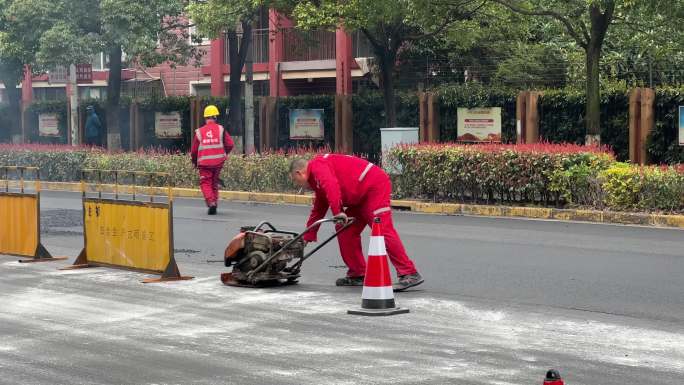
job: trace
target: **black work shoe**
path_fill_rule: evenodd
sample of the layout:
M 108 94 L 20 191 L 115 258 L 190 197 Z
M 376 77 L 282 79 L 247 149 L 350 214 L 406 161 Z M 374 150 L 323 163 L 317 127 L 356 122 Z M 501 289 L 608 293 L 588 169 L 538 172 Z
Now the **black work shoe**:
M 215 206 L 210 206 L 208 210 L 208 215 L 216 215 L 217 213 L 217 207 Z
M 398 277 L 398 281 L 393 286 L 393 291 L 402 291 L 415 286 L 419 285 L 424 282 L 423 277 L 417 272 L 413 274 L 402 275 Z
M 336 286 L 363 286 L 364 280 L 364 276 L 359 276 L 361 277 L 348 277 L 340 278 L 336 280 Z

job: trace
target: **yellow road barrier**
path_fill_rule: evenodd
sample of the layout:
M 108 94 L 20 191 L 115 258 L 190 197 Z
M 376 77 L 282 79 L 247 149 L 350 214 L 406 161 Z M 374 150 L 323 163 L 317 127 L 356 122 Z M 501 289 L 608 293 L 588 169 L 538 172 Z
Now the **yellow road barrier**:
M 19 262 L 39 262 L 61 260 L 67 259 L 67 257 L 53 257 L 41 243 L 40 228 L 40 177 L 39 169 L 35 167 L 1 166 L 0 171 L 3 178 L 4 189 L 0 192 L 0 254 L 31 257 L 29 260 L 24 259 Z M 27 173 L 33 173 L 34 180 L 26 180 Z M 26 191 L 29 186 L 33 186 L 33 192 Z M 10 181 L 10 175 L 17 178 Z
M 132 172 L 113 170 L 83 170 L 81 185 L 83 206 L 84 248 L 72 266 L 67 269 L 97 266 L 120 268 L 162 275 L 157 279 L 145 279 L 144 283 L 191 279 L 181 275 L 174 256 L 173 225 L 173 190 L 169 183 L 169 175 L 165 173 Z M 138 200 L 140 187 L 135 186 L 141 177 L 147 177 L 150 185 L 161 178 L 166 180 L 167 202 L 154 202 L 154 195 L 147 195 L 149 200 Z M 103 174 L 114 178 L 114 191 L 110 197 L 102 197 Z M 121 176 L 132 176 L 133 185 L 120 185 Z M 97 173 L 97 183 L 86 182 L 86 176 Z M 88 196 L 87 186 L 94 186 L 97 196 Z M 146 187 L 144 190 L 149 193 L 152 189 Z M 127 200 L 121 195 L 131 195 Z

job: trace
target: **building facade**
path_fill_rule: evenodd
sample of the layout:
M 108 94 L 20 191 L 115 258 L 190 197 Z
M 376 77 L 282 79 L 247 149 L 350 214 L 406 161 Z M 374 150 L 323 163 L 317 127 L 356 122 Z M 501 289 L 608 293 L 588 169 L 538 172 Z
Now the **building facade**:
M 308 94 L 350 94 L 368 72 L 368 57 L 372 56 L 367 41 L 358 33 L 348 34 L 341 30 L 333 31 L 302 31 L 294 28 L 292 22 L 273 10 L 264 10 L 255 24 L 252 35 L 254 94 L 258 96 L 286 96 Z M 200 42 L 201 49 L 206 52 L 200 65 L 173 65 L 167 63 L 151 68 L 127 68 L 122 71 L 122 95 L 143 97 L 154 94 L 162 96 L 194 95 L 201 96 L 226 96 L 231 70 L 229 63 L 227 38 Z M 67 69 L 63 68 L 38 76 L 25 76 L 22 86 L 22 102 L 25 106 L 35 100 L 64 99 L 70 94 Z M 77 66 L 79 99 L 83 100 L 105 98 L 109 71 L 107 58 L 103 53 L 94 57 L 90 64 Z M 0 85 L 0 101 L 5 100 L 4 87 Z

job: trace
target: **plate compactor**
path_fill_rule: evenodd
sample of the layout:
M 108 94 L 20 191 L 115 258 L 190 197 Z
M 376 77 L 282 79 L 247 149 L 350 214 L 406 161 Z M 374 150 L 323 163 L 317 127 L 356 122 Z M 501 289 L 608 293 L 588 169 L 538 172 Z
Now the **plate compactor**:
M 335 223 L 335 219 L 322 219 L 317 221 L 300 233 L 278 230 L 268 222 L 262 222 L 255 226 L 242 227 L 239 234 L 235 236 L 226 249 L 224 255 L 224 263 L 226 267 L 234 266 L 231 273 L 221 273 L 221 280 L 225 285 L 244 287 L 260 287 L 296 284 L 300 274 L 302 263 L 312 255 L 345 230 L 353 223 L 354 219 L 350 217 L 346 223 L 338 223 L 335 233 L 306 254 L 305 251 L 305 243 L 302 238 L 305 233 L 320 225 L 328 222 Z

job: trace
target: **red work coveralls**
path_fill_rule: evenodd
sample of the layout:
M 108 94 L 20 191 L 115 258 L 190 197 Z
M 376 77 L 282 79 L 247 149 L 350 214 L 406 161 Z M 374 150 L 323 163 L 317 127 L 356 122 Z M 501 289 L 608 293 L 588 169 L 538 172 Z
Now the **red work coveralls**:
M 222 167 L 227 155 L 234 148 L 234 142 L 224 127 L 212 120 L 208 120 L 207 124 L 196 130 L 192 140 L 191 158 L 194 165 L 199 168 L 200 180 L 200 188 L 205 198 L 207 206 L 217 206 L 218 192 L 219 178 Z
M 365 160 L 353 156 L 334 154 L 316 155 L 308 164 L 308 183 L 315 193 L 313 207 L 306 227 L 325 216 L 328 209 L 335 215 L 343 211 L 348 216 L 356 219 L 353 225 L 338 236 L 339 247 L 343 259 L 349 270 L 347 274 L 350 277 L 359 277 L 365 275 L 365 262 L 361 242 L 361 234 L 366 226 L 371 226 L 375 217 L 380 217 L 382 230 L 389 257 L 399 275 L 413 274 L 417 272 L 413 263 L 407 255 L 403 244 L 393 224 L 390 201 L 392 187 L 388 175 L 379 167 Z M 307 242 L 316 241 L 318 229 L 313 229 L 302 237 Z

